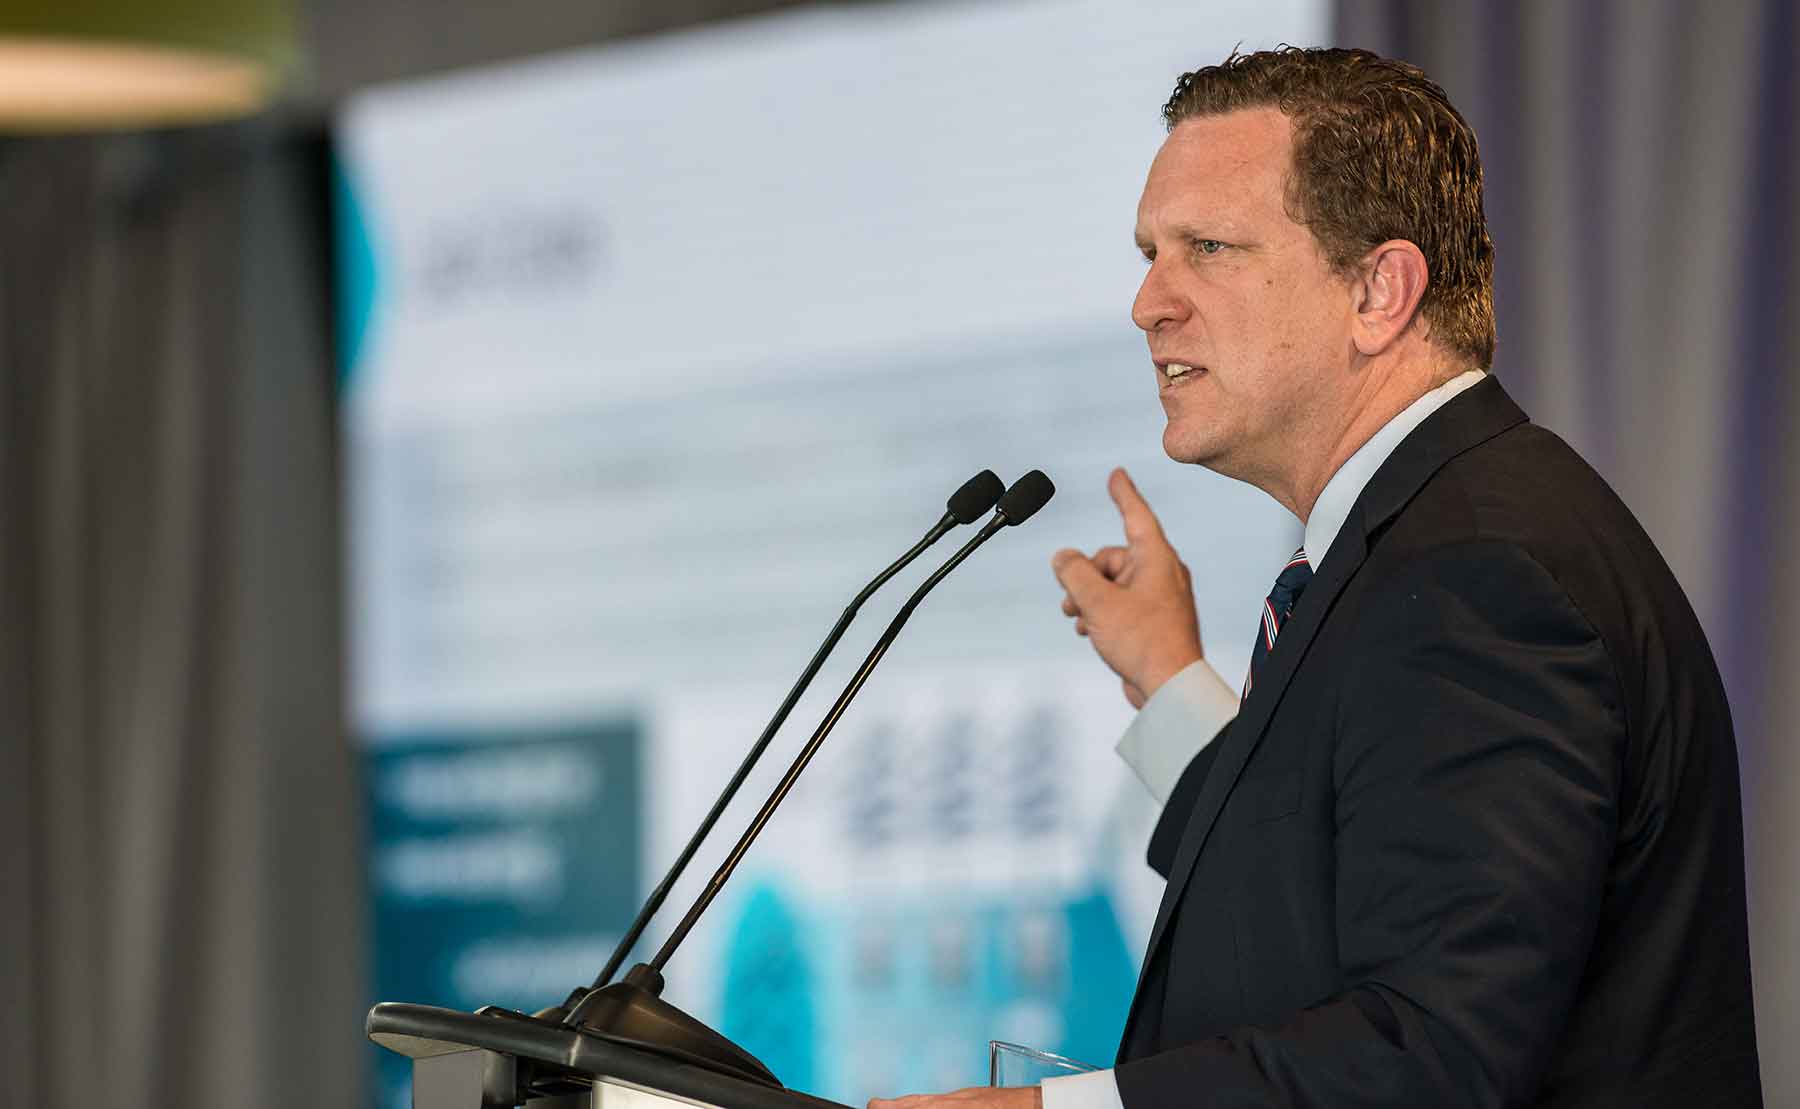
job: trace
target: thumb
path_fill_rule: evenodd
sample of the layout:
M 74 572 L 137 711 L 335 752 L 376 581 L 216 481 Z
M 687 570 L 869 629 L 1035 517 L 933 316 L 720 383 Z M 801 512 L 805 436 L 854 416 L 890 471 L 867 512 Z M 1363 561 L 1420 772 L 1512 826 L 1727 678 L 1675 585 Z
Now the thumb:
M 1116 468 L 1109 477 L 1108 490 L 1121 516 L 1127 541 L 1132 547 L 1144 544 L 1167 544 L 1158 519 L 1123 468 Z

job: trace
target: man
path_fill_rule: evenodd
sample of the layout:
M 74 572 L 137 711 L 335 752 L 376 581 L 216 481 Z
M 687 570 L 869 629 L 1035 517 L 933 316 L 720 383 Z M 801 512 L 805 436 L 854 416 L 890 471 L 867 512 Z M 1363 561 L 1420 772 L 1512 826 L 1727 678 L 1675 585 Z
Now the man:
M 1667 567 L 1612 490 L 1556 437 L 1530 424 L 1493 378 L 1492 247 L 1485 229 L 1475 137 L 1440 89 L 1415 68 L 1358 51 L 1286 49 L 1238 57 L 1182 77 L 1165 109 L 1170 135 L 1153 162 L 1138 210 L 1137 238 L 1150 266 L 1132 310 L 1155 364 L 1168 455 L 1256 484 L 1302 520 L 1306 537 L 1270 592 L 1242 702 L 1205 664 L 1187 572 L 1123 471 L 1110 479 L 1127 544 L 1052 560 L 1070 614 L 1141 710 L 1120 747 L 1166 804 L 1148 849 L 1168 881 L 1114 1069 L 1019 1090 L 972 1090 L 900 1104 L 1091 1106 L 1734 1107 L 1761 1105 L 1751 1003 L 1736 754 L 1724 692 L 1698 623 Z

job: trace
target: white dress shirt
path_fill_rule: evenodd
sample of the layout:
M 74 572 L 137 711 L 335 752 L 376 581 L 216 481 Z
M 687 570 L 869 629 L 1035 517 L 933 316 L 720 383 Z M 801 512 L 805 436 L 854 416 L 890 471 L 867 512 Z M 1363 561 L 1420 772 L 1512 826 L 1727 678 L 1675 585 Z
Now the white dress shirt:
M 1159 803 L 1166 802 L 1184 768 L 1238 712 L 1240 697 L 1203 658 L 1171 677 L 1148 699 L 1115 748 Z M 1322 491 L 1305 525 L 1303 545 L 1308 562 L 1317 570 L 1365 486 L 1391 454 L 1416 427 L 1454 397 L 1484 379 L 1486 373 L 1472 369 L 1420 397 L 1380 429 L 1333 474 Z M 1096 1071 L 1042 1082 L 1043 1109 L 1123 1109 L 1112 1070 Z

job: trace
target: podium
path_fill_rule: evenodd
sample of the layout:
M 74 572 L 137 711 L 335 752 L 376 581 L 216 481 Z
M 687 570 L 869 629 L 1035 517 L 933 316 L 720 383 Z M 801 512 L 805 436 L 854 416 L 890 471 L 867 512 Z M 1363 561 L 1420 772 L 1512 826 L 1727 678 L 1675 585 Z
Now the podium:
M 405 1003 L 379 1003 L 367 1014 L 366 1031 L 372 1041 L 413 1060 L 413 1109 L 655 1109 L 695 1105 L 737 1109 L 848 1109 L 842 1105 L 783 1088 L 770 1073 L 745 1052 L 739 1064 L 687 1051 L 677 1043 L 657 1042 L 622 1034 L 602 1033 L 496 1007 L 469 1012 Z

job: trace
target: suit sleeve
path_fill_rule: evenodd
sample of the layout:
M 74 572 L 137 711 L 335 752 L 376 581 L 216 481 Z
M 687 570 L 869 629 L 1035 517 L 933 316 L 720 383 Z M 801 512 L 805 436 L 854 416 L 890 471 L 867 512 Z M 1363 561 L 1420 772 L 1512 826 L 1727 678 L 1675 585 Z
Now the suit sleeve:
M 1371 584 L 1354 612 L 1356 654 L 1345 661 L 1332 741 L 1335 798 L 1336 928 L 1344 989 L 1272 1027 L 1242 1027 L 1119 1067 L 1117 1077 L 1124 1107 L 1465 1106 L 1492 1109 L 1531 1104 L 1579 983 L 1597 920 L 1614 836 L 1618 773 L 1625 733 L 1612 664 L 1596 633 L 1549 574 L 1525 552 L 1511 545 L 1479 540 L 1422 554 L 1391 582 Z

